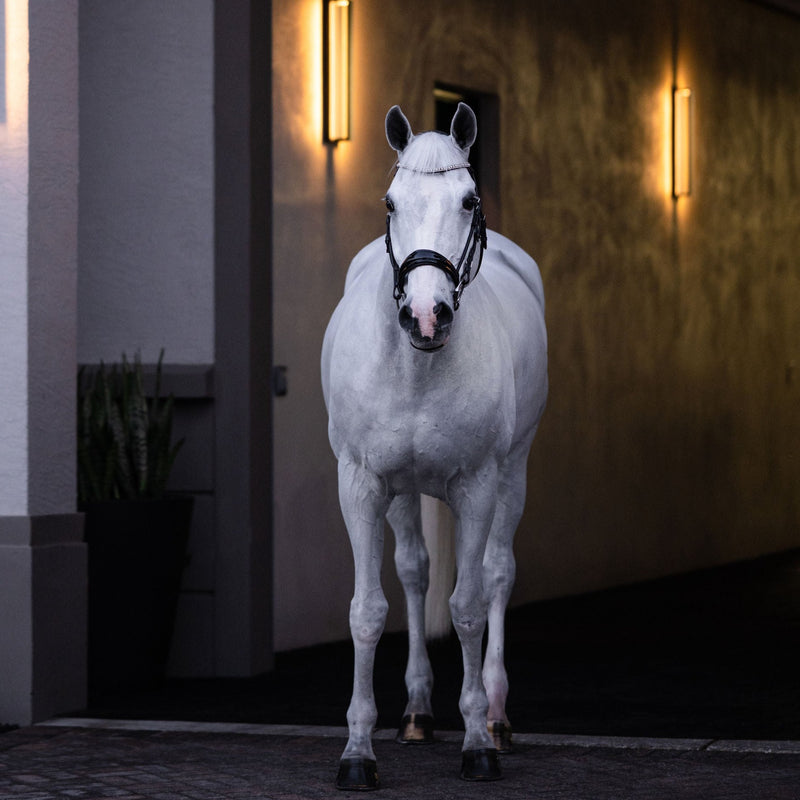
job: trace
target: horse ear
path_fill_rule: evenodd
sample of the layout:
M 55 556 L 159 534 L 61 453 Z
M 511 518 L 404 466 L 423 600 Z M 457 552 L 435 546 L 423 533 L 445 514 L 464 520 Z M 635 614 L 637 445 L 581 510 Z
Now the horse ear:
M 385 123 L 386 135 L 388 141 L 391 147 L 400 154 L 405 149 L 413 137 L 413 133 L 409 122 L 398 105 L 394 105 L 387 114 Z
M 468 151 L 475 142 L 477 135 L 477 120 L 472 108 L 460 101 L 451 123 L 451 136 L 459 147 L 464 151 Z

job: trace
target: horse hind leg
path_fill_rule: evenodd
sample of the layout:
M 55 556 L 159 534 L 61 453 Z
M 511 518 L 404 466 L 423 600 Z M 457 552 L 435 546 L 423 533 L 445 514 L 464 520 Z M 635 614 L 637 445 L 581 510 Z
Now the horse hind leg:
M 386 516 L 396 536 L 395 561 L 397 573 L 405 594 L 408 618 L 409 644 L 409 654 L 405 677 L 408 699 L 396 740 L 403 744 L 427 744 L 434 741 L 434 722 L 431 703 L 433 676 L 425 641 L 425 598 L 429 581 L 429 560 L 422 533 L 419 495 L 402 495 L 394 499 Z
M 514 582 L 516 567 L 513 552 L 513 538 L 524 507 L 525 491 L 525 473 L 524 466 L 507 472 L 499 485 L 497 506 L 483 561 L 484 586 L 488 602 L 488 628 L 487 645 L 483 669 L 483 679 L 489 703 L 487 725 L 499 753 L 512 753 L 512 728 L 506 712 L 506 704 L 509 686 L 504 659 L 505 613 Z
M 489 605 L 487 646 L 483 669 L 483 680 L 489 703 L 487 718 L 487 724 L 498 753 L 508 753 L 512 751 L 512 729 L 506 711 L 506 703 L 509 685 L 504 662 L 504 616 L 513 583 L 514 567 L 514 558 L 510 548 L 506 548 L 499 544 L 487 546 L 487 559 L 491 559 L 493 563 L 486 570 L 488 580 L 486 582 Z

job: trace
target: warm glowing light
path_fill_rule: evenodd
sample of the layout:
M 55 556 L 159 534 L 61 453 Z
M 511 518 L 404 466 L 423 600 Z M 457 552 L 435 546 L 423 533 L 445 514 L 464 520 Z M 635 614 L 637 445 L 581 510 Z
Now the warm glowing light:
M 328 96 L 327 137 L 329 141 L 339 141 L 349 138 L 350 106 L 350 0 L 328 0 Z
M 350 135 L 350 11 L 351 3 L 347 0 L 327 0 L 327 96 L 326 137 L 328 141 L 334 142 L 349 139 Z
M 691 89 L 685 88 L 676 88 L 673 93 L 673 194 L 675 198 L 690 195 L 692 188 L 692 114 L 693 98 Z
M 662 176 L 661 185 L 664 197 L 671 199 L 673 178 L 672 173 L 672 90 L 668 84 L 663 90 L 662 94 L 659 120 L 661 125 L 660 131 L 662 146 Z

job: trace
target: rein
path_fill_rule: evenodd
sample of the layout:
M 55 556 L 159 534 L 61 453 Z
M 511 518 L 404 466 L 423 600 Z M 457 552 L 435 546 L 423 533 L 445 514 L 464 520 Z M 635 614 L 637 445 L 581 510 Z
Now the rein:
M 480 199 L 476 197 L 469 234 L 457 266 L 444 256 L 436 251 L 425 249 L 418 249 L 412 252 L 399 265 L 394 255 L 391 237 L 391 214 L 387 214 L 385 243 L 394 275 L 394 286 L 393 295 L 398 307 L 405 294 L 405 285 L 409 272 L 426 264 L 442 270 L 454 284 L 453 299 L 454 310 L 458 309 L 462 292 L 478 273 L 482 262 L 483 252 L 487 246 L 485 217 L 482 211 Z M 471 268 L 476 248 L 478 248 L 478 260 L 474 275 L 471 275 Z M 447 169 L 460 168 L 460 164 Z

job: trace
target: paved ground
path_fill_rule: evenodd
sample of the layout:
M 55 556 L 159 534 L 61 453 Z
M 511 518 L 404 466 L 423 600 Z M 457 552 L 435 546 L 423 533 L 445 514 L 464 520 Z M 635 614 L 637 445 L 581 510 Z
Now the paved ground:
M 219 798 L 284 800 L 349 797 L 333 788 L 336 765 L 344 742 L 343 729 L 277 726 L 123 722 L 65 719 L 0 735 L 0 799 L 9 800 L 53 800 L 61 798 L 136 800 L 215 800 Z M 596 800 L 800 800 L 800 742 L 766 742 L 519 736 L 516 754 L 503 757 L 504 780 L 489 784 L 468 784 L 457 778 L 460 761 L 458 735 L 442 734 L 442 740 L 429 747 L 403 747 L 390 740 L 394 732 L 385 731 L 376 742 L 382 800 L 451 800 L 522 798 Z

